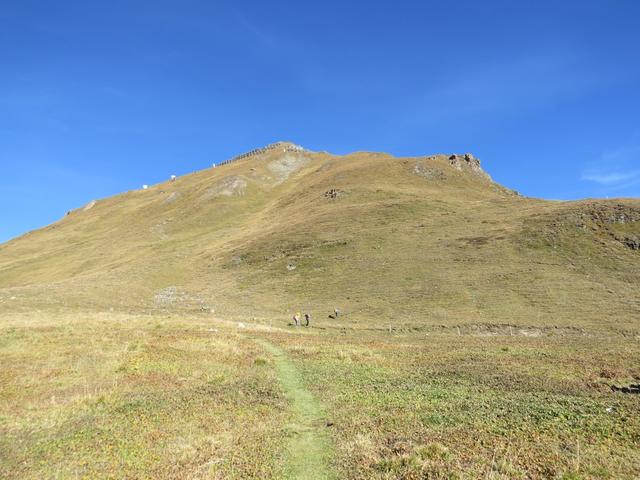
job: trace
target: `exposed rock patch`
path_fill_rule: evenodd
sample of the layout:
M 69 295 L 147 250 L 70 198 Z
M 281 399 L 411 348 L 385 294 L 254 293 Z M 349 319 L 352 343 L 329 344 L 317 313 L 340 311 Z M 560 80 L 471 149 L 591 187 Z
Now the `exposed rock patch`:
M 343 195 L 345 192 L 341 190 L 335 189 L 330 189 L 324 193 L 324 197 L 330 199 L 335 199 Z
M 446 175 L 442 171 L 436 168 L 428 167 L 420 163 L 416 163 L 413 169 L 413 173 L 428 180 L 446 180 Z
M 208 189 L 206 191 L 203 197 L 204 200 L 209 200 L 217 197 L 224 196 L 228 197 L 233 196 L 240 196 L 244 195 L 248 184 L 247 179 L 241 176 L 234 175 L 229 177 L 224 178 Z
M 86 212 L 87 211 L 91 209 L 95 206 L 97 202 L 94 200 L 88 203 L 88 204 L 84 206 L 82 210 Z
M 268 163 L 268 169 L 278 178 L 276 183 L 280 183 L 284 181 L 292 174 L 304 167 L 310 160 L 309 158 L 301 154 L 286 154 L 281 157 Z
M 167 196 L 163 201 L 163 204 L 170 204 L 174 202 L 178 199 L 180 198 L 181 194 L 178 192 L 173 192 Z

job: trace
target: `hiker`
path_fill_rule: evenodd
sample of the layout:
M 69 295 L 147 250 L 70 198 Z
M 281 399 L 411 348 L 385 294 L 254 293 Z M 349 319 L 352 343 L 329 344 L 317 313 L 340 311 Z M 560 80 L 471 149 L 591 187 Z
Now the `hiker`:
M 311 315 L 309 313 L 305 313 L 304 315 L 305 321 L 305 327 L 309 327 L 310 323 Z
M 338 309 L 336 308 L 338 307 L 334 308 L 334 318 L 337 319 L 338 319 L 339 313 L 340 313 Z
M 294 313 L 293 320 L 295 325 L 297 328 L 300 324 L 300 314 L 298 311 L 295 315 Z

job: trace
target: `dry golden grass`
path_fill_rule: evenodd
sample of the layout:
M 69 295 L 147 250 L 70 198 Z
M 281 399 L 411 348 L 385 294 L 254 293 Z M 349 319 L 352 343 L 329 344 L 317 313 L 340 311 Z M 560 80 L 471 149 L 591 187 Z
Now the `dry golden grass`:
M 135 316 L 85 313 L 73 316 L 52 314 L 2 315 L 0 351 L 3 367 L 0 374 L 0 477 L 10 478 L 302 478 L 289 475 L 292 451 L 299 456 L 298 465 L 326 458 L 324 474 L 342 478 L 636 478 L 640 472 L 640 407 L 635 396 L 613 393 L 610 387 L 640 380 L 638 338 L 589 330 L 547 330 L 536 336 L 520 330 L 467 330 L 397 331 L 321 328 L 276 328 L 218 320 L 211 316 Z M 315 401 L 301 390 L 288 400 L 273 353 L 254 339 L 280 347 L 288 356 L 289 374 L 297 377 L 295 388 L 308 389 Z M 306 435 L 312 425 L 329 443 L 318 452 L 306 446 L 295 425 Z M 310 417 L 303 404 L 317 402 Z
M 287 420 L 286 402 L 275 378 L 272 363 L 254 343 L 208 323 L 167 317 L 80 314 L 73 316 L 38 315 L 2 317 L 0 349 L 1 364 L 0 377 L 0 478 L 273 478 L 281 467 L 285 433 L 282 426 Z
M 552 202 L 520 197 L 466 166 L 459 170 L 444 157 L 399 159 L 386 154 L 359 153 L 340 158 L 325 153 L 272 153 L 189 175 L 172 182 L 98 201 L 90 210 L 76 210 L 59 222 L 0 246 L 0 478 L 294 478 L 306 458 L 295 450 L 296 424 L 306 445 L 322 437 L 310 474 L 343 478 L 639 478 L 640 428 L 637 398 L 611 392 L 610 385 L 639 381 L 640 252 L 629 247 L 640 234 L 639 200 Z M 312 329 L 285 327 L 294 311 L 312 312 Z M 337 320 L 327 317 L 336 306 L 342 312 Z M 298 408 L 295 397 L 313 408 Z M 325 414 L 328 427 L 317 422 Z

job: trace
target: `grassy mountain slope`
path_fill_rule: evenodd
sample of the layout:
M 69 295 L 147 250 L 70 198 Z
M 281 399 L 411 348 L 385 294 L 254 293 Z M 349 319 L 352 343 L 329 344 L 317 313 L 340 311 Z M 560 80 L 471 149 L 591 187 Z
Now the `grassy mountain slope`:
M 71 212 L 59 222 L 0 245 L 0 304 L 5 311 L 76 308 L 131 311 L 202 310 L 233 317 L 287 318 L 293 310 L 308 309 L 322 322 L 338 306 L 352 325 L 361 328 L 391 325 L 418 328 L 427 325 L 506 325 L 637 329 L 640 312 L 640 249 L 640 200 L 554 202 L 522 197 L 490 180 L 472 157 L 440 155 L 399 159 L 386 154 L 362 152 L 345 156 L 275 149 L 141 190 L 124 193 Z

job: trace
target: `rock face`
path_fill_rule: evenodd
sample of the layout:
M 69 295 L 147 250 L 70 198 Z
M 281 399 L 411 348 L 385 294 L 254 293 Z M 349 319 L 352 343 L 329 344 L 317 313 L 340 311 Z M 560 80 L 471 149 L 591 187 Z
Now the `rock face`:
M 272 161 L 268 164 L 268 168 L 271 173 L 275 174 L 276 178 L 276 184 L 282 183 L 284 181 L 292 174 L 298 171 L 311 161 L 307 156 L 291 153 L 286 153 L 283 156 Z
M 480 160 L 470 153 L 466 153 L 463 155 L 455 154 L 451 154 L 448 159 L 451 166 L 461 171 L 466 170 L 470 170 L 474 173 L 487 179 L 490 179 L 489 175 L 481 168 Z

